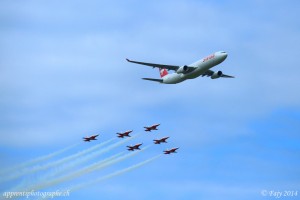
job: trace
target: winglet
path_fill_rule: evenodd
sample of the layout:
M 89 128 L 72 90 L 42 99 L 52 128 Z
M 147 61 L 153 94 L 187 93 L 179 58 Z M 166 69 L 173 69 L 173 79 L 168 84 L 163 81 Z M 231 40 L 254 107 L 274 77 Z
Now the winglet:
M 129 63 L 131 60 L 130 61 L 127 57 L 126 59 Z

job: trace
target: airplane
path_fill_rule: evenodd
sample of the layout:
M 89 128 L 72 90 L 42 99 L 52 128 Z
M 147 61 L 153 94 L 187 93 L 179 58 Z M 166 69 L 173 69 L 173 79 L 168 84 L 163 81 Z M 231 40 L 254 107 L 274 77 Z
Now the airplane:
M 227 53 L 224 51 L 218 51 L 208 56 L 189 65 L 178 66 L 174 65 L 170 65 L 150 63 L 143 62 L 126 59 L 129 62 L 137 64 L 144 65 L 159 69 L 161 79 L 149 78 L 142 78 L 143 80 L 154 81 L 159 83 L 168 84 L 176 84 L 184 81 L 189 79 L 193 79 L 202 76 L 207 76 L 212 78 L 210 79 L 216 79 L 221 77 L 224 78 L 234 78 L 234 76 L 227 75 L 220 71 L 215 72 L 209 69 L 223 62 L 227 57 Z M 167 72 L 170 70 L 174 70 L 176 72 L 170 74 Z
M 99 134 L 97 135 L 93 135 L 89 137 L 85 137 L 82 139 L 86 142 L 90 142 L 92 140 L 98 140 L 95 138 L 99 136 Z
M 169 150 L 165 150 L 164 153 L 165 154 L 177 153 L 176 150 L 180 148 L 173 148 Z
M 129 130 L 127 131 L 126 131 L 122 133 L 116 133 L 119 135 L 116 137 L 122 138 L 127 137 L 131 137 L 129 134 L 134 130 Z
M 161 124 L 155 124 L 151 126 L 146 127 L 148 126 L 144 127 L 145 129 L 145 131 L 147 131 L 151 132 L 151 130 L 158 130 L 157 127 Z
M 170 137 L 164 137 L 164 138 L 153 140 L 154 142 L 154 144 L 167 143 L 166 140 Z
M 141 143 L 139 144 L 138 144 L 131 146 L 126 146 L 129 148 L 127 149 L 128 151 L 141 150 L 139 147 L 143 144 Z

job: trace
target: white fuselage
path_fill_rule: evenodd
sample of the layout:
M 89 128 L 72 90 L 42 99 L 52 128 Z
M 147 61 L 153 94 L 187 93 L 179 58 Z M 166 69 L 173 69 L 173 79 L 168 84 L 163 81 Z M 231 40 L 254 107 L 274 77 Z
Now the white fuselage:
M 219 64 L 225 60 L 227 56 L 227 53 L 222 51 L 219 51 L 204 58 L 191 64 L 192 65 L 188 65 L 188 67 L 195 67 L 195 70 L 192 71 L 187 73 L 176 73 L 169 74 L 163 77 L 163 83 L 168 84 L 174 84 L 179 83 L 188 79 L 193 79 L 198 77 L 201 75 L 205 74 L 206 71 L 215 66 Z

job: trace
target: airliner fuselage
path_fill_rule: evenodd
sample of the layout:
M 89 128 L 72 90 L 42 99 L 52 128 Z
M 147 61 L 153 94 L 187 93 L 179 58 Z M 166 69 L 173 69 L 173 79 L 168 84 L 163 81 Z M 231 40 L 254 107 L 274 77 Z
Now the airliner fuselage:
M 221 51 L 210 55 L 187 66 L 190 67 L 194 67 L 195 69 L 189 72 L 185 73 L 174 73 L 168 74 L 162 78 L 163 83 L 168 84 L 174 84 L 182 82 L 188 79 L 193 79 L 205 74 L 206 71 L 215 66 L 221 63 L 226 59 L 227 55 L 227 53 Z

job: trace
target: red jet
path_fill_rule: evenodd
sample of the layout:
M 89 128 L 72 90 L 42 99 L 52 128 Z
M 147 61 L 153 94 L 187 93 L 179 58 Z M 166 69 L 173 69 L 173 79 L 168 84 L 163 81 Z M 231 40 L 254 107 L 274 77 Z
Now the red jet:
M 139 147 L 143 144 L 141 143 L 139 144 L 138 144 L 131 146 L 126 146 L 129 148 L 127 149 L 128 151 L 141 150 Z
M 164 137 L 164 138 L 153 140 L 154 142 L 154 144 L 167 143 L 166 140 L 170 137 Z
M 131 137 L 129 134 L 134 130 L 130 130 L 122 133 L 116 133 L 119 135 L 116 137 L 122 138 L 127 137 Z
M 100 135 L 99 134 L 97 135 L 93 135 L 89 137 L 85 137 L 82 139 L 86 142 L 90 142 L 92 140 L 97 140 L 96 137 Z
M 180 148 L 173 148 L 169 150 L 165 150 L 164 153 L 165 154 L 177 153 L 176 150 Z
M 144 127 L 145 129 L 145 131 L 147 131 L 151 132 L 151 130 L 158 130 L 157 127 L 161 124 L 154 124 L 154 125 L 147 127 L 148 126 Z

